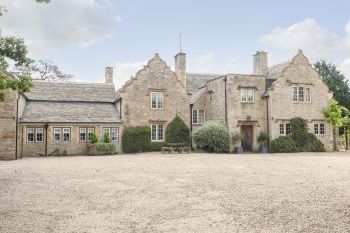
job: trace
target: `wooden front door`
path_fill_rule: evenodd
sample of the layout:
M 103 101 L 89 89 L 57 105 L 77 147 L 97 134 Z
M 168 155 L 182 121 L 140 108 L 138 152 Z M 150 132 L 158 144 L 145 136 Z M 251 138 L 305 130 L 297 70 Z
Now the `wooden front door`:
M 241 145 L 243 149 L 243 151 L 252 151 L 253 143 L 253 129 L 252 125 L 241 125 L 241 131 L 243 138 L 241 142 Z

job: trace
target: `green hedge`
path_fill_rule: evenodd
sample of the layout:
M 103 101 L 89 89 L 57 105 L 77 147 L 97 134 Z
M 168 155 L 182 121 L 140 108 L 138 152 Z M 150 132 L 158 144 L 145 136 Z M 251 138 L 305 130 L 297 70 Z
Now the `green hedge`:
M 92 144 L 88 144 L 88 155 L 111 155 L 116 154 L 116 149 L 115 144 L 111 143 L 96 143 Z
M 168 125 L 166 131 L 166 142 L 169 143 L 184 143 L 187 145 L 191 144 L 190 143 L 190 131 L 189 129 L 184 122 L 180 117 L 176 116 Z
M 161 147 L 165 146 L 165 142 L 151 142 L 151 128 L 148 126 L 137 126 L 133 127 L 128 127 L 124 129 L 122 137 L 122 146 L 123 152 L 128 153 L 146 152 L 151 151 L 161 151 Z
M 307 143 L 305 143 L 302 149 L 303 151 L 310 152 L 325 152 L 326 150 L 323 143 L 313 134 L 311 133 L 307 133 L 306 135 L 306 139 Z
M 279 137 L 271 141 L 270 146 L 270 152 L 275 153 L 287 153 L 298 152 L 298 149 L 293 140 L 291 136 L 279 136 Z
M 228 130 L 225 125 L 220 122 L 210 121 L 208 121 L 193 132 L 193 136 L 192 137 L 194 142 L 197 146 L 199 148 L 204 150 L 208 152 L 225 152 L 229 151 L 230 137 L 229 131 Z

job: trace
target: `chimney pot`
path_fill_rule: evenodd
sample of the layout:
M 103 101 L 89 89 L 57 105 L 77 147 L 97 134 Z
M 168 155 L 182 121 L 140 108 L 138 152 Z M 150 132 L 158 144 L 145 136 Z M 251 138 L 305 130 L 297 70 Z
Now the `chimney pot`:
M 255 55 L 253 55 L 253 74 L 258 75 L 266 75 L 268 71 L 268 65 L 267 52 L 261 51 L 257 51 Z

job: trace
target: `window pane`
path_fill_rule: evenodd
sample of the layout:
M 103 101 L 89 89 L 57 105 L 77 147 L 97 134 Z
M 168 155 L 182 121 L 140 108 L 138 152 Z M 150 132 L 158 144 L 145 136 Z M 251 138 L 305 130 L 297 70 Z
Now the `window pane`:
M 279 125 L 280 127 L 280 135 L 284 135 L 285 134 L 284 129 L 284 124 L 283 123 Z
M 253 89 L 248 89 L 247 92 L 248 102 L 253 102 L 254 100 L 254 93 Z
M 322 124 L 320 124 L 320 134 L 323 134 L 321 135 L 325 134 L 325 126 L 322 122 Z
M 65 142 L 69 142 L 70 140 L 70 128 L 63 128 L 63 141 Z
M 36 141 L 39 142 L 43 142 L 43 128 L 37 128 L 36 131 Z
M 59 128 L 54 128 L 54 141 L 60 141 L 61 131 L 61 129 Z
M 27 128 L 27 142 L 34 142 L 34 128 Z
M 298 87 L 293 87 L 293 101 L 297 102 L 298 100 Z
M 314 124 L 314 134 L 319 134 L 319 125 L 318 124 Z
M 247 102 L 247 90 L 245 89 L 241 89 L 241 102 Z
M 290 135 L 291 133 L 291 124 L 290 123 L 286 123 L 286 135 Z
M 158 108 L 163 108 L 163 92 L 159 92 L 158 95 Z
M 91 140 L 91 138 L 94 131 L 94 128 L 88 128 L 88 137 L 89 143 Z
M 85 142 L 86 140 L 86 128 L 80 128 L 80 140 L 81 142 Z
M 114 141 L 118 141 L 119 133 L 119 128 L 111 128 L 111 140 Z
M 156 93 L 151 93 L 152 98 L 151 96 L 152 100 L 152 108 L 156 109 L 155 108 L 157 107 L 157 103 L 155 102 L 157 102 L 157 98 Z
M 303 87 L 299 87 L 299 100 L 300 102 L 304 102 L 304 88 Z
M 192 122 L 193 124 L 197 124 L 198 122 L 198 111 L 195 109 L 193 109 L 192 112 Z
M 163 125 L 162 124 L 158 124 L 158 141 L 163 141 Z
M 151 127 L 151 133 L 152 141 L 156 141 L 157 139 L 157 126 L 154 124 L 152 124 Z
M 305 96 L 306 102 L 310 102 L 311 101 L 311 97 L 310 88 L 305 88 L 305 93 L 306 91 L 305 95 L 307 96 Z
M 203 124 L 204 122 L 204 110 L 198 110 L 198 122 L 199 124 Z

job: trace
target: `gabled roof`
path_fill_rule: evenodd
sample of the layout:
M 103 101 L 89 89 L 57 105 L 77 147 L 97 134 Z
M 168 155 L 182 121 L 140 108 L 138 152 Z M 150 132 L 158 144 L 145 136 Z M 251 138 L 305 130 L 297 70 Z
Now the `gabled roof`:
M 208 81 L 222 76 L 222 74 L 208 74 L 192 73 L 188 73 L 186 74 L 187 82 L 187 89 L 189 93 L 194 93 L 200 88 L 204 86 L 205 86 Z
M 196 103 L 201 96 L 205 93 L 206 93 L 207 89 L 207 87 L 203 87 L 199 89 L 191 96 L 190 103 L 191 104 L 192 104 Z
M 40 101 L 28 101 L 26 104 L 23 115 L 21 119 L 21 123 L 45 123 L 43 122 L 52 123 L 121 123 L 122 121 L 119 117 L 119 113 L 116 107 L 113 103 L 102 103 L 74 102 L 62 102 Z
M 279 76 L 282 72 L 290 63 L 290 61 L 288 61 L 286 62 L 280 63 L 272 66 L 268 68 L 267 80 L 268 79 L 278 79 Z
M 33 86 L 30 92 L 24 94 L 28 100 L 34 100 L 57 101 L 68 101 L 91 102 L 114 102 L 116 98 L 116 94 L 115 89 L 113 84 L 97 83 L 91 83 L 69 82 L 51 82 L 34 80 Z

